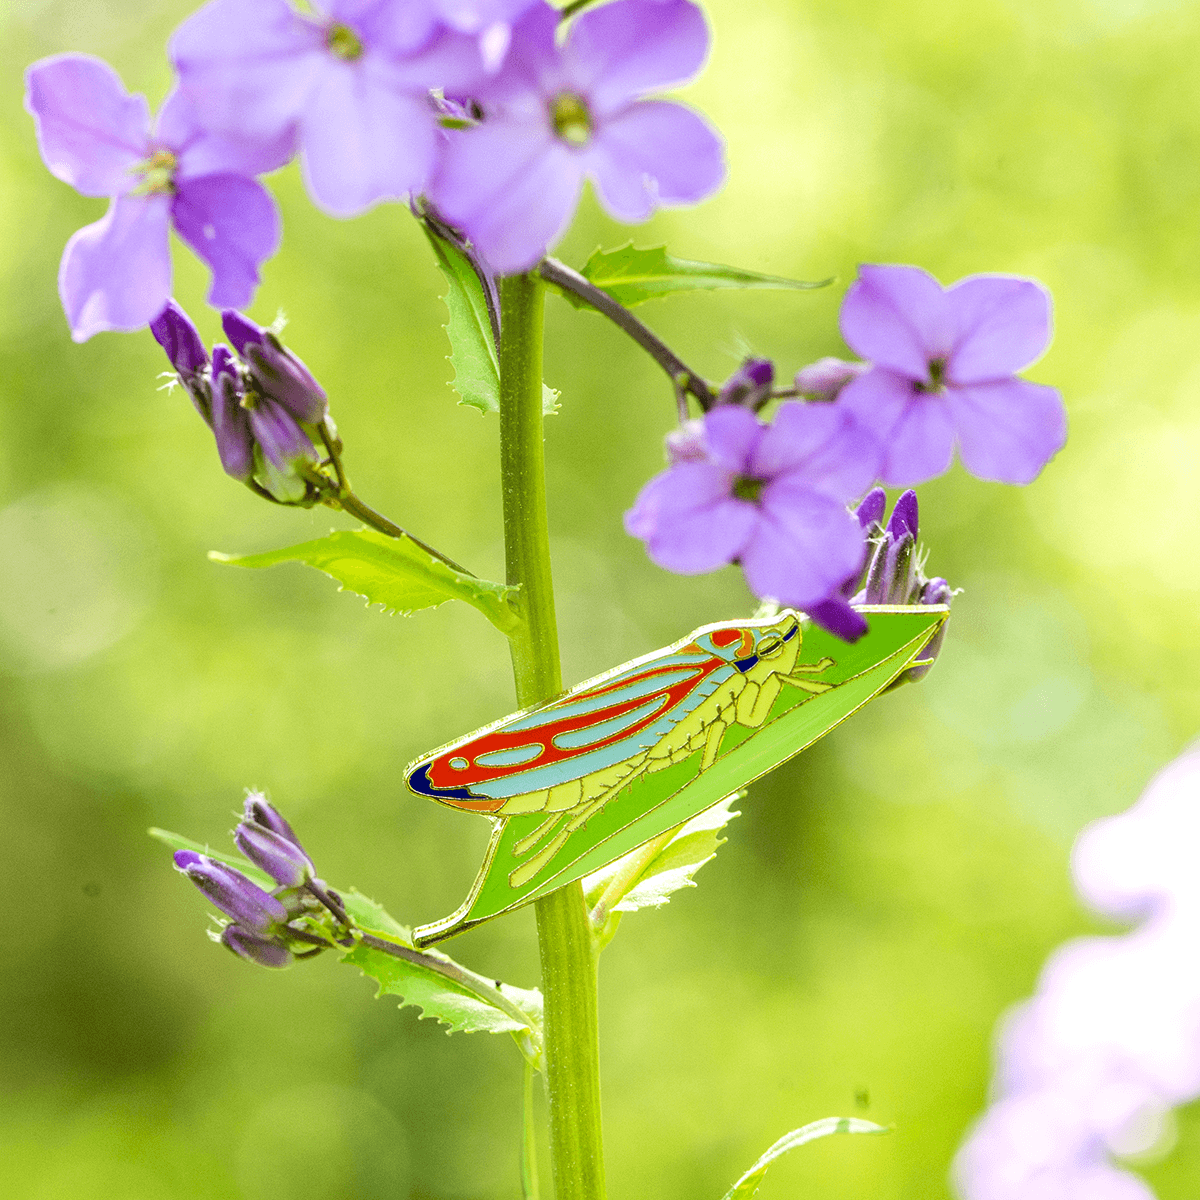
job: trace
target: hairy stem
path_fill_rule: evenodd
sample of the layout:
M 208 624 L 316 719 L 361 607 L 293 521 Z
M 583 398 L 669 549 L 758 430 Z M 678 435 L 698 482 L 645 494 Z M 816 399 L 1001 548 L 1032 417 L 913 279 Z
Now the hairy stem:
M 624 306 L 590 282 L 582 275 L 556 259 L 547 257 L 540 265 L 539 272 L 545 280 L 574 294 L 597 311 L 609 318 L 659 363 L 680 395 L 692 394 L 705 412 L 716 402 L 716 395 L 706 381 L 689 367 L 655 334 Z
M 507 583 L 520 586 L 522 621 L 509 638 L 518 703 L 525 707 L 550 699 L 562 690 L 548 535 L 543 452 L 542 365 L 543 284 L 535 275 L 520 275 L 501 280 L 500 435 Z M 545 1003 L 544 1035 L 553 1178 L 556 1200 L 604 1200 L 604 1182 L 599 1085 L 596 951 L 581 883 L 576 882 L 535 901 Z

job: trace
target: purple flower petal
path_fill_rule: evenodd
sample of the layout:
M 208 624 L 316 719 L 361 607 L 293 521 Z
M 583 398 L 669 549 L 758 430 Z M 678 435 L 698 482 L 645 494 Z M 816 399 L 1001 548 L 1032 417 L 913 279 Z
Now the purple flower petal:
M 868 621 L 846 601 L 840 597 L 835 596 L 809 606 L 806 610 L 813 622 L 842 640 L 852 644 L 868 631 Z
M 954 407 L 950 417 L 956 426 L 960 453 L 965 467 L 977 477 L 1013 484 L 1026 484 L 1032 481 L 1055 453 L 1064 445 L 1066 437 L 1066 412 L 1060 395 L 1056 389 L 1018 379 L 954 388 Z M 921 482 L 918 477 L 907 482 Z
M 228 349 L 219 343 L 213 352 L 212 425 L 221 464 L 228 475 L 242 482 L 248 481 L 254 470 L 254 438 L 251 430 L 249 411 L 241 404 L 242 392 Z
M 231 309 L 222 312 L 222 323 L 223 329 L 238 355 L 245 359 L 248 345 L 263 343 L 266 330 L 241 313 Z
M 127 192 L 137 183 L 131 168 L 147 157 L 149 146 L 149 111 L 144 97 L 127 93 L 118 75 L 107 63 L 90 55 L 68 54 L 42 59 L 26 71 L 25 107 L 35 121 L 40 152 L 50 172 L 86 196 L 109 197 Z
M 166 98 L 156 117 L 154 139 L 156 144 L 170 149 L 177 157 L 176 180 L 181 181 L 204 175 L 228 173 L 253 176 L 273 171 L 288 162 L 296 153 L 295 130 L 289 129 L 275 139 L 263 141 L 214 133 L 202 123 L 189 96 L 177 87 Z
M 749 409 L 733 406 L 713 408 L 703 419 L 704 441 L 710 461 L 734 474 L 751 473 L 748 465 L 754 456 L 755 449 L 767 431 Z
M 194 375 L 208 365 L 208 355 L 197 329 L 180 306 L 172 298 L 162 310 L 150 323 L 152 334 L 164 350 L 176 371 L 182 375 Z
M 332 64 L 322 72 L 304 114 L 301 129 L 305 177 L 315 202 L 331 215 L 353 217 L 381 200 L 403 198 L 424 186 L 432 170 L 439 140 L 433 107 L 419 97 L 395 90 L 374 75 L 365 59 L 357 63 Z
M 262 398 L 249 410 L 250 426 L 255 440 L 266 458 L 278 471 L 285 472 L 291 470 L 298 461 L 304 459 L 316 461 L 316 453 L 310 440 L 292 416 L 279 404 L 269 398 Z
M 947 295 L 933 276 L 918 267 L 893 265 L 861 265 L 857 281 L 848 289 L 841 309 L 840 326 L 844 340 L 859 356 L 915 380 L 928 380 L 930 361 L 948 356 L 952 348 L 955 328 Z
M 301 16 L 284 0 L 214 0 L 188 18 L 172 35 L 167 49 L 180 75 L 181 88 L 188 94 L 205 124 L 218 132 L 247 138 L 256 144 L 269 143 L 286 136 L 298 120 L 320 72 L 329 59 L 320 25 Z
M 276 969 L 287 967 L 293 960 L 293 954 L 278 940 L 261 938 L 236 925 L 232 924 L 225 927 L 220 936 L 221 943 L 244 959 L 260 966 Z
M 457 135 L 447 145 L 431 190 L 431 199 L 448 220 L 464 229 L 494 272 L 505 274 L 530 269 L 562 234 L 572 218 L 582 184 L 583 168 L 577 153 L 552 137 L 540 119 L 536 122 L 497 121 Z
M 237 307 L 249 304 L 259 281 L 259 265 L 277 251 L 280 241 L 280 221 L 274 200 L 258 182 L 240 175 L 220 174 L 204 176 L 180 182 L 172 203 L 173 222 L 179 235 L 212 270 L 212 280 L 207 301 L 216 307 Z
M 885 439 L 884 463 L 879 476 L 887 486 L 913 486 L 945 473 L 951 464 L 955 439 L 955 417 L 952 398 L 946 393 L 913 395 L 899 420 Z
M 953 384 L 966 384 L 1003 379 L 1028 366 L 1045 351 L 1051 336 L 1050 296 L 1046 289 L 1033 280 L 1001 275 L 981 275 L 966 278 L 949 288 L 947 296 L 957 329 L 954 346 L 946 365 L 946 379 Z
M 724 142 L 698 114 L 673 102 L 653 100 L 636 103 L 599 126 L 585 156 L 604 206 L 617 219 L 628 222 L 645 221 L 658 206 L 695 203 L 716 191 L 725 179 Z
M 854 516 L 841 504 L 819 493 L 789 488 L 784 480 L 768 484 L 761 493 L 761 519 L 740 557 L 747 581 L 755 596 L 771 598 L 786 605 L 803 608 L 831 597 L 845 579 L 860 569 L 865 547 L 862 530 Z
M 728 473 L 708 462 L 686 462 L 673 467 L 646 484 L 624 521 L 628 532 L 646 541 L 650 558 L 662 567 L 685 575 L 710 572 L 736 559 L 759 518 L 754 504 L 731 497 Z
M 243 822 L 256 824 L 270 830 L 291 842 L 295 846 L 303 852 L 303 848 L 290 824 L 266 798 L 262 792 L 251 791 L 246 794 L 243 815 Z
M 792 400 L 781 405 L 772 424 L 764 434 L 749 464 L 748 473 L 759 478 L 770 478 L 799 471 L 803 473 L 807 487 L 825 492 L 843 503 L 859 497 L 877 476 L 881 461 L 879 440 L 855 413 L 838 405 L 806 404 Z
M 862 528 L 866 529 L 873 524 L 881 525 L 887 502 L 886 491 L 880 487 L 874 487 L 864 498 L 856 510 L 856 515 Z
M 572 24 L 564 52 L 572 82 L 586 93 L 595 113 L 606 116 L 637 97 L 683 84 L 700 70 L 708 53 L 709 35 L 703 12 L 687 0 L 619 0 L 585 12 Z
M 132 331 L 145 327 L 162 310 L 171 294 L 171 265 L 169 243 L 169 195 L 140 195 L 115 197 L 103 219 L 75 232 L 64 250 L 59 273 L 60 296 L 74 340 L 81 343 L 100 331 Z

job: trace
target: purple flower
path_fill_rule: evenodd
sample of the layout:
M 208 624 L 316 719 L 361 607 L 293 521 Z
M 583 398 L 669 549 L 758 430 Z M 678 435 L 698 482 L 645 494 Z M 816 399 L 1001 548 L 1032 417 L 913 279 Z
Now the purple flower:
M 253 823 L 241 823 L 235 830 L 235 843 L 246 858 L 268 874 L 282 887 L 298 887 L 313 877 L 313 865 L 304 851 L 283 835 Z
M 876 474 L 880 450 L 872 435 L 839 407 L 783 403 L 770 426 L 761 423 L 750 410 L 734 405 L 717 406 L 703 417 L 703 439 L 696 438 L 698 457 L 680 458 L 645 486 L 624 521 L 628 532 L 645 541 L 652 561 L 681 575 L 704 573 L 738 561 L 753 594 L 799 608 L 809 608 L 837 593 L 848 577 L 857 576 L 865 554 L 862 527 L 845 505 L 868 485 Z
M 302 852 L 303 848 L 290 825 L 282 815 L 269 803 L 261 792 L 249 791 L 246 797 L 243 813 L 243 824 L 253 824 L 269 830 L 285 839 Z
M 642 98 L 690 79 L 700 68 L 708 51 L 708 32 L 702 12 L 687 0 L 620 0 L 585 12 L 573 21 L 563 44 L 558 43 L 559 12 L 540 0 L 513 25 L 512 43 L 500 71 L 479 81 L 472 94 L 486 114 L 477 128 L 450 132 L 429 196 L 447 220 L 463 229 L 495 272 L 510 273 L 531 268 L 570 225 L 585 177 L 593 179 L 603 208 L 624 222 L 644 222 L 658 207 L 695 203 L 719 188 L 725 174 L 722 140 L 698 115 L 676 103 Z
M 1043 971 L 1036 996 L 1007 1018 L 1000 1034 L 995 1102 L 977 1124 L 956 1158 L 955 1177 L 963 1200 L 1021 1200 L 1066 1197 L 1153 1200 L 1145 1183 L 1111 1165 L 1110 1157 L 1150 1148 L 1170 1107 L 1200 1098 L 1200 885 L 1194 851 L 1200 836 L 1200 753 L 1193 748 L 1160 773 L 1132 809 L 1085 829 L 1074 849 L 1074 875 L 1084 897 L 1107 916 L 1145 918 L 1141 927 L 1122 937 L 1077 939 L 1056 951 Z
M 863 265 L 841 308 L 841 333 L 852 350 L 873 364 L 871 369 L 845 386 L 839 400 L 880 432 L 885 450 L 881 480 L 888 485 L 914 485 L 947 471 L 956 445 L 965 468 L 980 478 L 1016 484 L 1028 484 L 1065 442 L 1067 417 L 1058 391 L 1014 377 L 1043 353 L 1051 336 L 1050 297 L 1034 280 L 1002 275 L 973 275 L 944 290 L 932 276 L 918 267 Z
M 243 874 L 230 866 L 192 851 L 177 851 L 174 857 L 176 868 L 188 877 L 208 898 L 218 908 L 242 927 L 260 936 L 269 935 L 288 918 L 288 912 L 279 900 L 255 884 Z
M 152 130 L 146 99 L 126 92 L 114 70 L 103 61 L 87 55 L 69 54 L 41 60 L 27 69 L 25 107 L 34 118 L 42 157 L 53 174 L 85 195 L 112 198 L 106 216 L 71 236 L 58 272 L 60 295 L 74 340 L 82 342 L 103 330 L 133 331 L 147 325 L 165 306 L 172 290 L 169 233 L 172 228 L 210 267 L 213 277 L 208 300 L 215 305 L 240 306 L 249 303 L 259 279 L 258 268 L 278 247 L 281 227 L 273 200 L 251 176 L 275 166 L 271 146 L 254 147 L 226 140 L 205 130 L 184 95 L 174 91 L 164 103 Z
M 214 0 L 182 23 L 168 46 L 183 87 L 211 127 L 248 144 L 270 144 L 280 149 L 276 166 L 300 151 L 308 189 L 318 205 L 335 216 L 354 216 L 381 200 L 402 198 L 422 189 L 431 172 L 442 137 L 428 93 L 431 87 L 462 88 L 484 72 L 477 40 L 438 27 L 439 5 L 419 0 L 331 0 L 300 14 L 285 0 Z M 470 24 L 466 5 L 451 6 Z

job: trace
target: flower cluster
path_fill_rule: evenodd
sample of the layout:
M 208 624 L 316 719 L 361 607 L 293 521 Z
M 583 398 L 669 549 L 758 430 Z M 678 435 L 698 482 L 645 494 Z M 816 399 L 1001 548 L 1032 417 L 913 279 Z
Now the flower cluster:
M 558 37 L 562 14 L 543 0 L 331 0 L 297 11 L 287 0 L 213 0 L 176 30 L 168 49 L 179 80 L 152 127 L 145 98 L 128 94 L 110 66 L 87 55 L 69 54 L 39 61 L 27 71 L 26 107 L 35 120 L 42 156 L 53 173 L 86 195 L 112 198 L 106 217 L 73 235 L 62 260 L 59 289 L 73 336 L 81 342 L 99 331 L 141 329 L 161 311 L 171 293 L 171 227 L 212 269 L 211 303 L 219 307 L 246 307 L 258 282 L 258 269 L 280 243 L 275 205 L 256 178 L 299 156 L 310 195 L 324 211 L 347 218 L 385 200 L 413 200 L 423 195 L 468 237 L 494 272 L 531 269 L 571 221 L 585 177 L 594 180 L 603 207 L 623 221 L 645 221 L 658 206 L 693 203 L 716 191 L 724 177 L 723 142 L 699 116 L 677 103 L 648 97 L 694 77 L 707 55 L 709 36 L 703 15 L 691 0 L 620 0 L 574 18 L 564 40 Z
M 856 363 L 827 358 L 797 372 L 794 391 L 807 401 L 784 401 L 768 423 L 758 415 L 773 396 L 774 368 L 767 360 L 749 359 L 721 389 L 708 413 L 667 437 L 668 469 L 646 484 L 626 518 L 627 531 L 645 541 L 650 558 L 668 570 L 691 575 L 738 562 L 754 595 L 807 610 L 814 619 L 851 641 L 867 628 L 849 604 L 944 603 L 951 593 L 943 580 L 915 582 L 916 497 L 902 499 L 887 530 L 864 533 L 877 517 L 856 521 L 848 508 L 875 480 L 894 485 L 916 484 L 948 469 L 956 444 L 967 469 L 987 479 L 1028 484 L 1063 444 L 1066 436 L 1065 408 L 1057 390 L 1014 377 L 1045 350 L 1050 336 L 1049 296 L 1035 281 L 999 275 L 973 276 L 945 290 L 927 272 L 911 266 L 863 266 L 844 300 L 840 322 L 847 343 L 871 360 Z M 858 581 L 872 538 L 876 544 L 860 594 Z M 882 492 L 859 512 L 883 508 Z M 911 507 L 911 530 L 901 515 Z
M 170 301 L 150 325 L 202 417 L 213 431 L 222 465 L 228 475 L 266 491 L 275 501 L 297 504 L 312 498 L 312 468 L 320 461 L 313 440 L 321 430 L 328 439 L 333 437 L 325 393 L 300 359 L 285 348 L 274 333 L 233 310 L 223 312 L 223 327 L 234 348 L 217 343 L 210 360 L 194 324 L 174 301 Z
M 246 874 L 221 861 L 188 849 L 175 852 L 174 863 L 225 916 L 215 939 L 240 956 L 259 965 L 278 968 L 330 945 L 327 913 L 344 918 L 339 898 L 316 879 L 313 864 L 286 820 L 258 793 L 247 794 L 243 818 L 234 832 L 235 843 L 247 860 L 277 883 L 270 892 L 252 881 Z
M 1200 837 L 1200 751 L 1192 749 L 1160 773 L 1134 807 L 1085 829 L 1074 849 L 1074 878 L 1083 897 L 1102 914 L 1118 919 L 1143 918 L 1139 928 L 1121 937 L 1079 939 L 1058 950 L 1045 967 L 1036 996 L 1007 1018 L 1000 1036 L 994 1101 L 959 1152 L 954 1170 L 963 1200 L 1035 1200 L 1080 1197 L 1089 1200 L 1152 1200 L 1153 1194 L 1142 1180 L 1112 1164 L 1111 1158 L 1149 1149 L 1161 1136 L 1163 1120 L 1172 1107 L 1200 1097 L 1200 876 L 1194 854 Z

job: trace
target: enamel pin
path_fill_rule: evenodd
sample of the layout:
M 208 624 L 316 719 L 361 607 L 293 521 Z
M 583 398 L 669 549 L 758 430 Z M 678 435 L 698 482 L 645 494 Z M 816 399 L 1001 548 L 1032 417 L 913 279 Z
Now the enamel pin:
M 879 693 L 913 664 L 949 614 L 946 606 L 862 606 L 871 628 L 856 644 L 846 644 L 789 609 L 773 617 L 705 625 L 681 641 L 582 683 L 544 705 L 514 714 L 427 755 L 406 768 L 409 789 L 454 808 L 487 815 L 495 825 L 485 859 L 466 901 L 453 915 L 413 931 L 417 946 L 436 942 L 521 905 L 599 869 L 690 818 L 802 751 Z

